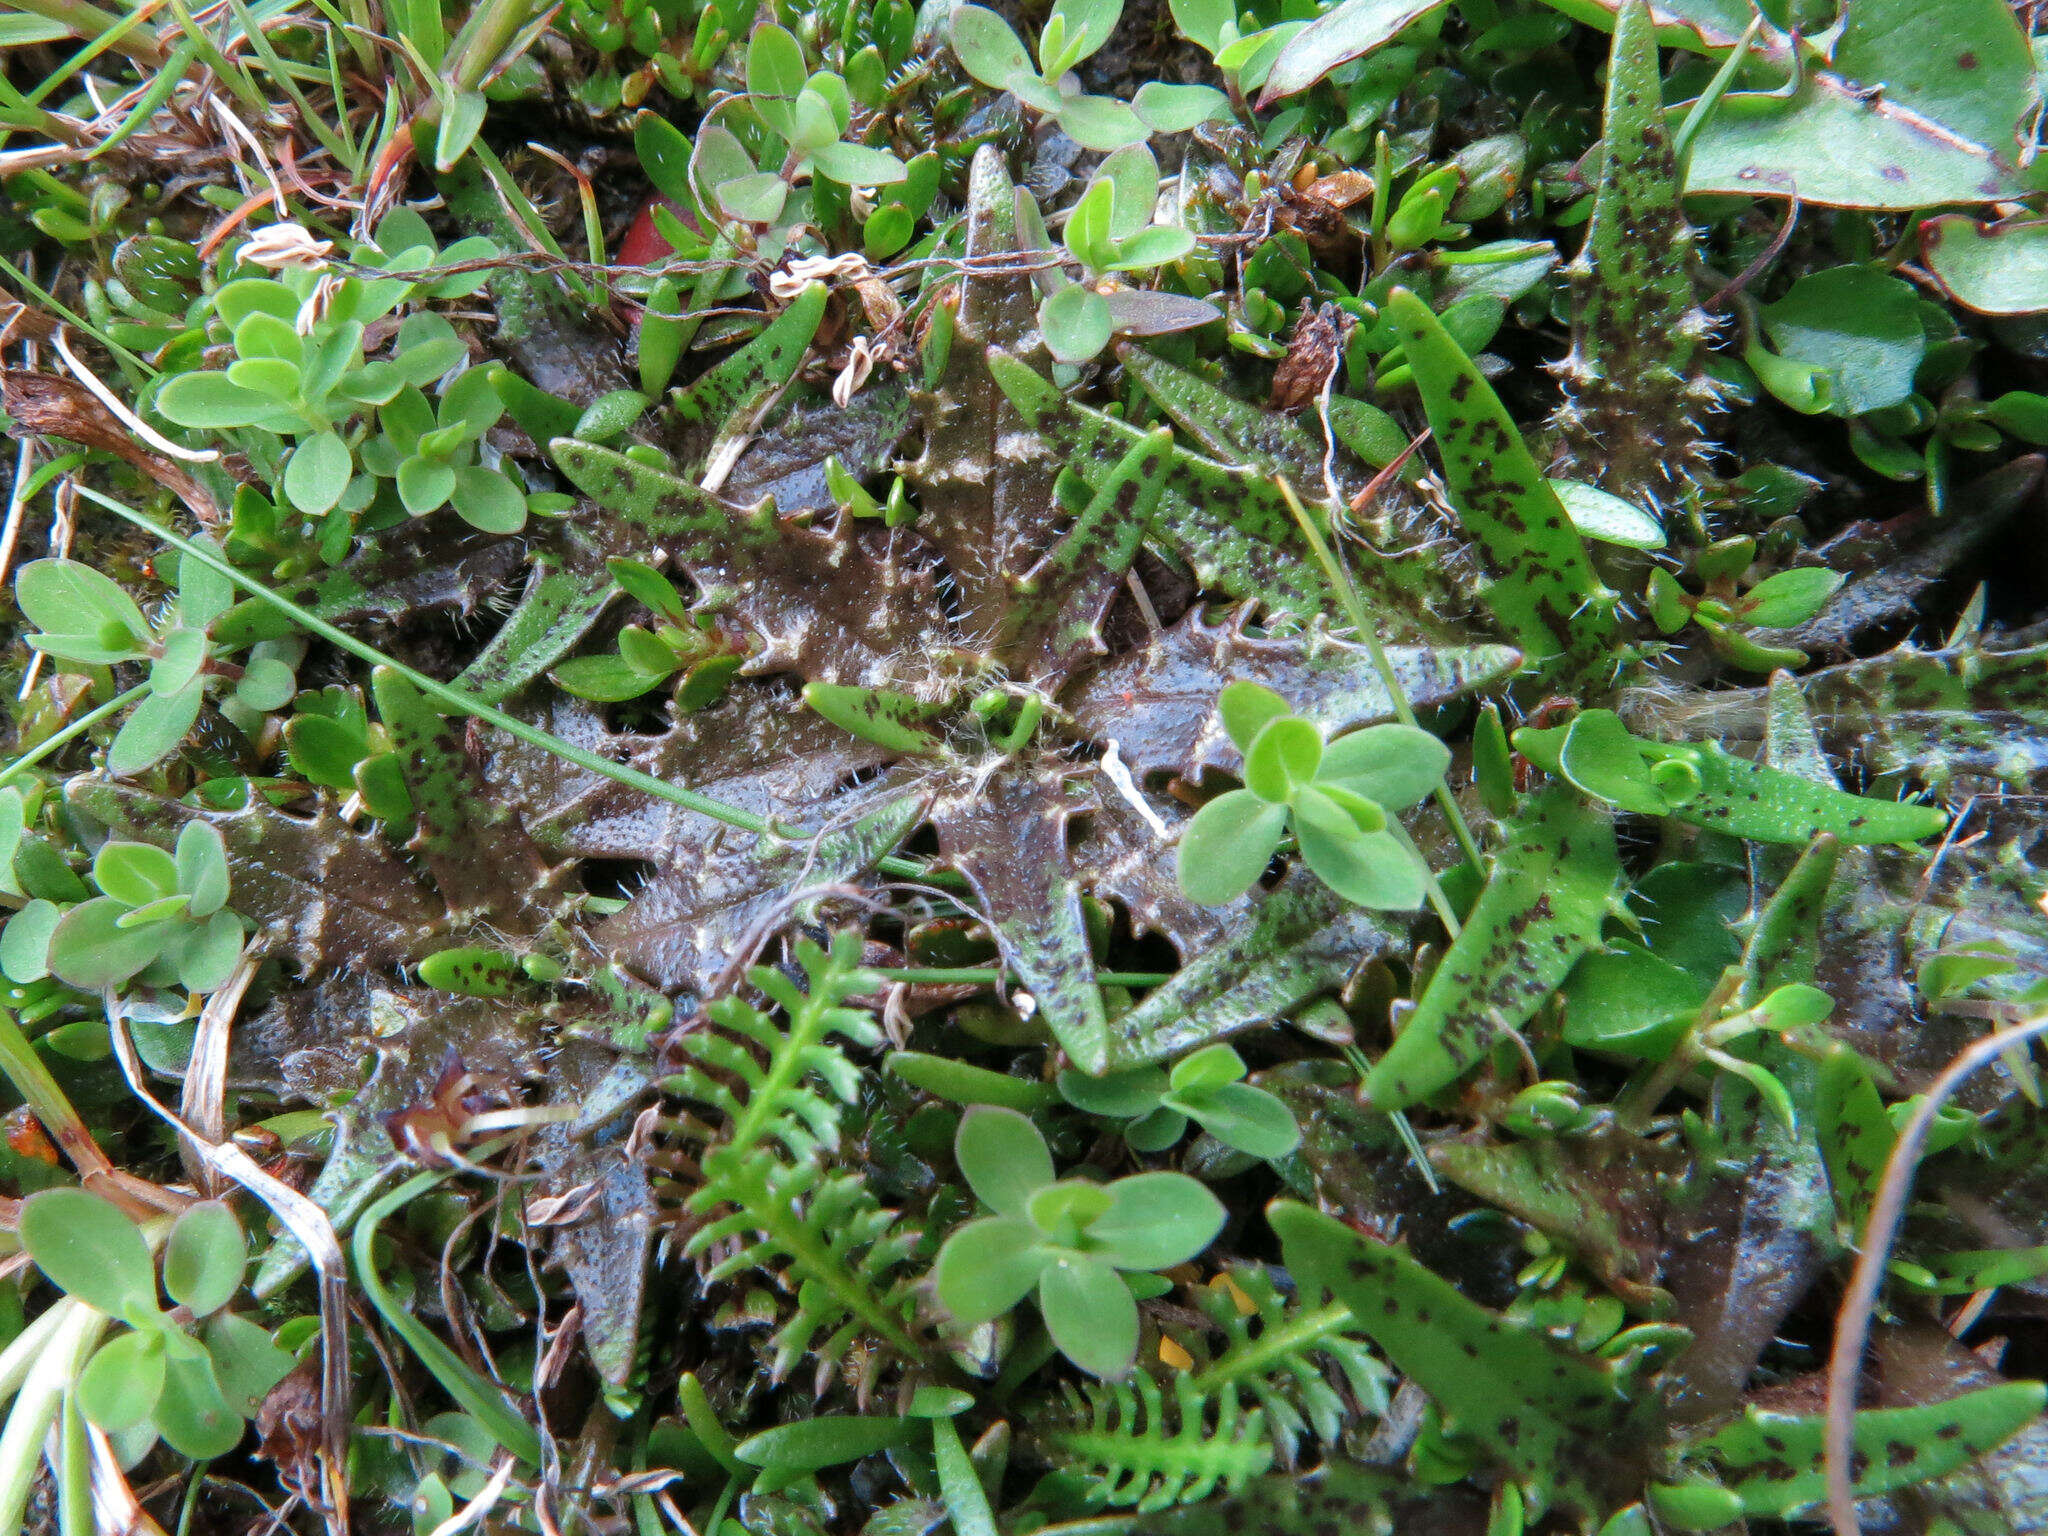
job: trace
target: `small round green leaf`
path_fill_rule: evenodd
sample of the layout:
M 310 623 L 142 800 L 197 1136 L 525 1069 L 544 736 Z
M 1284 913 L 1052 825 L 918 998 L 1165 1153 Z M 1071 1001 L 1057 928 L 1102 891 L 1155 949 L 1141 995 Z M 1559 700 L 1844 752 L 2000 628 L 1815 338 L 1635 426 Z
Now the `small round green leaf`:
M 1325 750 L 1321 736 L 1311 722 L 1291 715 L 1269 720 L 1245 752 L 1243 775 L 1246 787 L 1265 802 L 1283 803 L 1291 799 L 1297 788 L 1314 780 Z
M 310 783 L 345 791 L 353 788 L 352 776 L 355 764 L 367 753 L 367 740 L 361 732 L 325 716 L 301 714 L 293 719 L 285 729 L 286 753 L 293 770 Z
M 1300 1129 L 1286 1105 L 1274 1095 L 1248 1084 L 1233 1081 L 1175 1099 L 1176 1105 L 1208 1133 L 1233 1148 L 1254 1157 L 1271 1160 L 1286 1156 L 1300 1143 Z
M 227 1305 L 241 1287 L 247 1260 L 247 1242 L 243 1229 L 231 1210 L 220 1201 L 204 1201 L 187 1208 L 177 1219 L 166 1242 L 163 1263 L 163 1287 L 172 1300 L 184 1306 L 197 1317 L 205 1317 Z
M 433 460 L 413 456 L 400 464 L 395 478 L 400 498 L 407 512 L 414 516 L 423 516 L 443 506 L 456 487 L 456 473 L 452 466 Z
M 235 700 L 247 708 L 264 712 L 279 709 L 290 701 L 297 688 L 296 677 L 289 663 L 275 656 L 255 655 L 245 661 L 243 674 L 234 687 Z
M 118 776 L 132 775 L 148 768 L 176 749 L 197 721 L 203 700 L 203 684 L 196 681 L 176 693 L 153 693 L 144 699 L 129 716 L 109 748 L 107 762 L 109 771 Z
M 338 503 L 354 471 L 353 458 L 347 445 L 337 433 L 327 431 L 301 441 L 288 461 L 283 478 L 285 495 L 294 507 L 308 515 L 322 515 Z
M 1035 1287 L 1045 1260 L 1038 1246 L 1038 1230 L 1023 1217 L 992 1217 L 971 1222 L 952 1233 L 940 1250 L 933 1277 L 939 1300 L 959 1323 L 969 1328 L 1007 1313 Z
M 1427 872 L 1418 855 L 1391 832 L 1359 833 L 1346 820 L 1349 835 L 1332 835 L 1326 825 L 1310 825 L 1305 818 L 1296 828 L 1304 861 L 1313 873 L 1339 895 L 1360 906 L 1384 910 L 1411 911 L 1421 906 L 1427 894 Z
M 229 869 L 224 839 L 218 829 L 209 822 L 191 821 L 180 831 L 175 851 L 176 889 L 185 892 L 190 899 L 188 910 L 193 918 L 208 918 L 225 903 L 229 890 Z
M 1316 779 L 1337 784 L 1371 800 L 1391 812 L 1405 810 L 1429 796 L 1440 783 L 1450 763 L 1450 751 L 1439 739 L 1418 727 L 1393 723 L 1369 726 L 1345 735 L 1327 745 Z
M 227 1402 L 221 1390 L 209 1356 L 201 1350 L 195 1359 L 167 1358 L 164 1386 L 154 1417 L 163 1439 L 176 1451 L 193 1460 L 207 1460 L 227 1454 L 241 1441 L 246 1423 Z
M 952 11 L 948 31 L 955 52 L 963 67 L 979 82 L 998 90 L 1006 90 L 1016 77 L 1036 78 L 1036 71 L 1023 44 L 1006 21 L 994 11 L 980 6 L 964 5 Z
M 1057 117 L 1061 130 L 1085 148 L 1098 151 L 1110 151 L 1142 142 L 1149 137 L 1149 130 L 1129 105 L 1109 97 L 1086 95 L 1063 96 Z
M 38 629 L 51 634 L 94 635 L 111 626 L 137 638 L 137 651 L 150 629 L 138 605 L 117 582 L 80 562 L 64 559 L 46 559 L 29 562 L 16 574 L 15 598 L 25 617 Z
M 95 1426 L 111 1434 L 129 1430 L 147 1421 L 157 1405 L 164 1384 L 166 1364 L 162 1335 L 157 1329 L 125 1333 L 106 1342 L 93 1355 L 78 1378 L 75 1390 L 80 1410 Z
M 902 182 L 907 174 L 904 164 L 897 156 L 887 150 L 831 141 L 812 151 L 811 160 L 817 171 L 846 186 L 884 186 Z
M 663 681 L 663 677 L 644 672 L 628 663 L 622 656 L 614 654 L 567 659 L 548 674 L 566 693 L 595 702 L 618 702 L 642 696 Z
M 244 936 L 239 919 L 230 911 L 218 911 L 197 927 L 186 925 L 174 944 L 178 982 L 191 993 L 210 992 L 226 984 L 242 956 Z
M 41 1270 L 59 1289 L 107 1315 L 126 1320 L 154 1317 L 158 1311 L 154 1268 L 147 1246 L 133 1220 L 110 1203 L 79 1188 L 56 1188 L 33 1194 L 24 1201 L 19 1220 L 20 1241 Z
M 1060 1071 L 1057 1080 L 1058 1093 L 1070 1104 L 1088 1114 L 1111 1118 L 1132 1118 L 1149 1113 L 1169 1089 L 1168 1075 L 1157 1066 L 1144 1065 L 1127 1070 L 1094 1077 L 1071 1069 Z
M 224 1312 L 209 1318 L 205 1328 L 205 1342 L 219 1386 L 230 1408 L 242 1417 L 253 1417 L 265 1396 L 296 1366 L 294 1356 L 278 1346 L 267 1331 L 247 1318 Z
M 1053 1182 L 1055 1175 L 1051 1157 L 1041 1134 L 1025 1115 L 998 1106 L 976 1105 L 963 1115 L 955 1140 L 956 1161 L 975 1195 L 1000 1215 L 1022 1216 L 1032 1192 Z
M 46 899 L 35 899 L 11 916 L 0 930 L 0 973 L 16 983 L 25 984 L 41 979 L 49 974 L 48 958 L 51 936 L 64 912 L 63 908 Z
M 1088 285 L 1076 283 L 1062 288 L 1045 299 L 1039 307 L 1038 318 L 1047 347 L 1058 361 L 1070 363 L 1085 362 L 1097 356 L 1110 341 L 1113 329 L 1113 317 L 1103 297 Z
M 1240 897 L 1260 879 L 1278 846 L 1286 825 L 1286 806 L 1263 801 L 1247 789 L 1228 792 L 1203 806 L 1183 831 L 1177 851 L 1177 874 L 1182 889 L 1189 899 L 1203 905 L 1220 905 Z
M 450 497 L 457 513 L 466 522 L 484 532 L 504 535 L 518 532 L 524 524 L 527 514 L 526 497 L 507 475 L 497 470 L 476 465 L 455 469 Z
M 162 636 L 162 652 L 152 665 L 149 679 L 152 692 L 178 694 L 196 679 L 206 659 L 208 647 L 205 634 L 200 629 L 177 627 Z
M 1817 615 L 1847 579 L 1845 573 L 1818 566 L 1782 570 L 1763 580 L 1746 594 L 1737 608 L 1744 621 L 1756 627 L 1769 629 L 1798 627 Z
M 1132 100 L 1133 111 L 1151 132 L 1169 134 L 1187 131 L 1205 122 L 1229 120 L 1231 111 L 1228 95 L 1212 87 L 1195 84 L 1174 84 L 1153 80 L 1140 85 Z
M 1568 728 L 1558 761 L 1564 777 L 1583 793 L 1635 814 L 1662 815 L 1671 809 L 1641 748 L 1610 709 L 1584 710 Z
M 277 411 L 279 402 L 270 395 L 232 382 L 225 374 L 212 372 L 182 373 L 170 379 L 156 397 L 156 410 L 176 425 L 197 428 L 230 429 L 252 424 Z
M 1044 1083 L 976 1066 L 950 1057 L 898 1050 L 884 1058 L 884 1069 L 924 1092 L 964 1105 L 986 1104 L 1026 1112 L 1046 1106 L 1053 1094 Z
M 1291 713 L 1289 702 L 1272 689 L 1247 681 L 1236 681 L 1223 688 L 1218 697 L 1218 715 L 1228 735 L 1241 753 L 1247 750 L 1268 722 Z
M 151 844 L 125 841 L 114 841 L 102 845 L 92 864 L 93 879 L 103 893 L 130 907 L 142 907 L 178 891 L 178 866 L 172 854 Z
M 153 962 L 161 954 L 168 935 L 161 926 L 149 925 L 124 929 L 118 923 L 129 908 L 112 898 L 100 897 L 83 903 L 64 913 L 51 932 L 48 950 L 49 971 L 68 984 L 90 992 L 123 984 Z
M 1046 1267 L 1039 1284 L 1040 1309 L 1054 1343 L 1076 1366 L 1103 1379 L 1115 1379 L 1127 1373 L 1135 1361 L 1139 1329 L 1138 1311 L 1128 1285 L 1111 1265 L 1097 1258 L 1079 1255 L 1062 1255 Z
M 1109 1209 L 1088 1228 L 1092 1250 L 1120 1269 L 1164 1269 L 1189 1260 L 1206 1249 L 1222 1229 L 1226 1211 L 1209 1188 L 1187 1175 L 1171 1172 L 1148 1172 L 1125 1177 L 1108 1186 Z
M 1170 1091 L 1181 1093 L 1238 1081 L 1246 1075 L 1246 1066 L 1241 1056 L 1227 1043 L 1217 1042 L 1193 1052 L 1175 1064 L 1170 1073 Z

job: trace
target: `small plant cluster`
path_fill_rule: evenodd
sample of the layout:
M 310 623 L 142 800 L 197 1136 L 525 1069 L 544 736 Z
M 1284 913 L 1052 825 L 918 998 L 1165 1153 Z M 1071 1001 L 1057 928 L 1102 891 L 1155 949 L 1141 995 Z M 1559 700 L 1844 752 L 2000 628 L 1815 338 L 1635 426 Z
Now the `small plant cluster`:
M 97 1344 L 77 1374 L 73 1395 L 78 1413 L 117 1442 L 122 1460 L 133 1463 L 159 1438 L 193 1460 L 207 1461 L 233 1450 L 266 1394 L 293 1368 L 295 1361 L 259 1323 L 227 1309 L 241 1292 L 248 1262 L 247 1240 L 233 1212 L 221 1203 L 201 1201 L 147 1233 L 112 1203 L 77 1188 L 44 1190 L 23 1203 L 19 1228 L 23 1247 L 51 1283 L 104 1327 L 119 1322 L 125 1330 Z M 161 1246 L 160 1267 L 151 1239 Z
M 448 0 L 192 9 L 26 0 L 0 22 L 0 408 L 11 437 L 0 561 L 17 610 L 0 810 L 0 1530 L 700 1532 L 707 1536 L 1149 1536 L 1257 1532 L 2040 1531 L 2044 1374 L 2031 1298 L 2048 1274 L 2041 1070 L 2048 908 L 2035 806 L 2048 778 L 2048 660 L 2030 519 L 2045 480 L 2048 194 L 2031 162 L 2045 93 L 2033 8 L 1996 0 L 1305 0 L 1004 8 L 891 0 Z
M 1205 803 L 1180 838 L 1178 858 L 1181 886 L 1191 899 L 1211 905 L 1233 900 L 1255 885 L 1290 832 L 1309 871 L 1345 899 L 1369 908 L 1414 910 L 1424 901 L 1431 873 L 1415 848 L 1391 823 L 1390 813 L 1407 810 L 1429 796 L 1442 780 L 1451 756 L 1442 743 L 1418 727 L 1392 723 L 1368 727 L 1326 744 L 1315 724 L 1294 714 L 1281 696 L 1257 684 L 1240 682 L 1227 687 L 1218 699 L 1218 717 L 1243 755 L 1244 786 Z
M 407 278 L 354 276 L 330 282 L 317 255 L 268 276 L 249 276 L 224 284 L 211 295 L 210 328 L 229 342 L 234 358 L 224 367 L 169 375 L 153 401 L 154 409 L 177 427 L 233 433 L 277 494 L 237 498 L 234 535 L 260 547 L 278 540 L 296 518 L 315 521 L 312 547 L 331 564 L 358 529 L 381 529 L 450 505 L 465 522 L 487 533 L 518 533 L 529 511 L 526 491 L 493 462 L 479 462 L 481 444 L 505 411 L 488 371 L 468 368 L 469 353 L 451 323 L 430 309 L 411 312 L 395 328 L 388 357 L 366 358 L 365 335 L 415 293 L 455 299 L 482 287 L 481 275 L 458 274 L 418 284 Z M 355 252 L 370 269 L 403 272 L 487 257 L 497 249 L 487 237 L 470 237 L 439 252 L 419 215 L 400 209 L 379 225 L 378 242 Z
M 971 1327 L 1004 1314 L 1033 1293 L 1052 1342 L 1070 1361 L 1099 1377 L 1120 1377 L 1131 1369 L 1139 1342 L 1138 1293 L 1158 1294 L 1162 1282 L 1149 1272 L 1183 1263 L 1206 1249 L 1224 1224 L 1225 1212 L 1213 1194 L 1198 1181 L 1176 1172 L 1137 1173 L 1104 1185 L 1085 1180 L 1057 1180 L 1045 1142 L 1028 1118 L 1012 1110 L 985 1105 L 972 1107 L 961 1121 L 954 1152 L 963 1176 L 977 1197 L 995 1213 L 957 1229 L 940 1251 L 934 1277 L 939 1298 L 958 1322 Z

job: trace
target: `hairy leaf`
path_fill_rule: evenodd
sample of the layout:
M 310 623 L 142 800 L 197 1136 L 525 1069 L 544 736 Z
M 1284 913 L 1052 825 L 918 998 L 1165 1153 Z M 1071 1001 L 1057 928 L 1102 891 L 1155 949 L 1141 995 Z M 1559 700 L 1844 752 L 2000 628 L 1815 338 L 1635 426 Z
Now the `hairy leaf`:
M 1396 717 L 1395 705 L 1364 647 L 1332 638 L 1319 628 L 1300 638 L 1257 637 L 1247 632 L 1248 614 L 1213 623 L 1198 609 L 1093 675 L 1069 706 L 1077 728 L 1099 741 L 1115 740 L 1124 758 L 1140 771 L 1167 769 L 1192 779 L 1211 768 L 1238 773 L 1242 759 L 1215 716 L 1216 700 L 1225 684 L 1244 679 L 1272 689 L 1327 735 Z M 1521 658 L 1510 647 L 1477 645 L 1460 647 L 1391 647 L 1388 656 L 1410 704 L 1419 707 L 1443 703 L 1511 675 Z
M 1273 1022 L 1319 994 L 1333 990 L 1361 963 L 1396 946 L 1396 933 L 1380 919 L 1341 900 L 1318 880 L 1298 869 L 1271 892 L 1252 898 L 1248 919 L 1229 936 L 1194 955 L 1166 982 L 1112 1024 L 1112 1060 L 1118 1067 L 1173 1057 L 1205 1044 Z
M 2038 1382 L 2014 1382 L 1979 1389 L 1941 1402 L 1911 1407 L 1868 1409 L 1856 1413 L 1851 1470 L 1858 1496 L 1869 1497 L 1954 1471 L 1976 1455 L 1995 1448 L 2040 1413 L 2048 1398 L 2048 1386 Z M 1779 1517 L 1820 1501 L 1825 1492 L 1821 1452 L 1825 1421 L 1820 1416 L 1777 1413 L 1750 1408 L 1741 1419 L 1705 1438 L 1694 1448 L 1715 1463 L 1723 1479 L 1742 1499 L 1746 1514 Z
M 1695 302 L 1689 264 L 1695 239 L 1680 204 L 1678 165 L 1664 110 L 1653 22 L 1646 0 L 1626 0 L 1617 15 L 1609 67 L 1597 190 L 1584 244 L 1570 271 L 1575 303 L 1572 352 L 1558 368 L 1572 398 L 1557 420 L 1566 464 L 1554 472 L 1578 474 L 1627 499 L 1658 503 L 1675 484 L 1685 483 L 1699 450 L 1698 414 L 1712 403 L 1711 391 L 1697 381 L 1693 359 L 1709 322 Z

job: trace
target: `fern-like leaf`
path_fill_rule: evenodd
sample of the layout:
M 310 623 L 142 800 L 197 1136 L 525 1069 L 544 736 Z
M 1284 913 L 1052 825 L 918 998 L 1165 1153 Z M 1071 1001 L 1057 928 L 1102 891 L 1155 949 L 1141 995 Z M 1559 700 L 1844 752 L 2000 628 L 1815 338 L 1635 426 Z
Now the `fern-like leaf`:
M 698 1161 L 704 1180 L 685 1208 L 706 1219 L 684 1249 L 692 1258 L 731 1243 L 706 1276 L 718 1281 L 756 1270 L 772 1273 L 795 1298 L 795 1311 L 775 1337 L 774 1373 L 779 1378 L 809 1353 L 833 1360 L 864 1330 L 910 1357 L 920 1353 L 907 1323 L 911 1307 L 900 1271 L 919 1235 L 876 1201 L 859 1175 L 832 1167 L 843 1108 L 855 1098 L 860 1074 L 836 1040 L 872 1048 L 881 1034 L 867 1014 L 843 1005 L 847 997 L 879 987 L 881 978 L 859 966 L 859 937 L 841 933 L 829 953 L 806 940 L 797 947 L 809 989 L 768 966 L 750 971 L 751 984 L 782 1010 L 784 1024 L 740 996 L 721 998 L 706 1009 L 712 1025 L 683 1039 L 688 1061 L 664 1083 L 718 1127 Z
M 1337 1301 L 1315 1308 L 1288 1305 L 1264 1267 L 1233 1266 L 1225 1282 L 1211 1287 L 1200 1297 L 1203 1309 L 1228 1340 L 1190 1379 L 1190 1387 L 1205 1398 L 1247 1393 L 1261 1408 L 1279 1462 L 1293 1465 L 1303 1433 L 1310 1433 L 1323 1445 L 1333 1445 L 1360 1410 L 1374 1416 L 1385 1413 L 1390 1373 L 1358 1329 L 1349 1308 Z M 1330 1368 L 1356 1402 L 1348 1404 Z
M 1169 1394 L 1157 1380 L 1141 1372 L 1127 1381 L 1063 1387 L 1068 1421 L 1045 1431 L 1041 1442 L 1063 1466 L 1092 1475 L 1103 1503 L 1149 1512 L 1202 1499 L 1220 1487 L 1233 1492 L 1270 1467 L 1274 1453 L 1262 1408 L 1246 1409 L 1234 1390 L 1206 1399 L 1186 1374 L 1176 1378 Z

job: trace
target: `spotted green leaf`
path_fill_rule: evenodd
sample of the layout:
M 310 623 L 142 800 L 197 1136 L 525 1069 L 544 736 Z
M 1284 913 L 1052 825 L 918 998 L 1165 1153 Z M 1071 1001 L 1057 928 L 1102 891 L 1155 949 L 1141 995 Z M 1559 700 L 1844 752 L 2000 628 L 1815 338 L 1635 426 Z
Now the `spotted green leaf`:
M 2048 1385 L 2038 1382 L 2009 1382 L 1969 1392 L 1942 1402 L 1860 1411 L 1854 1424 L 1854 1486 L 1858 1497 L 1871 1497 L 1943 1475 L 2000 1444 L 2033 1419 L 2048 1401 Z M 1793 1415 L 1752 1409 L 1694 1447 L 1715 1464 L 1723 1483 L 1740 1496 L 1745 1514 L 1758 1517 L 1784 1516 L 1819 1502 L 1825 1493 L 1822 1453 L 1824 1421 L 1819 1415 Z
M 1802 846 L 1828 832 L 1847 844 L 1912 844 L 1939 833 L 1948 821 L 1946 812 L 1935 806 L 1865 797 L 1737 756 L 1715 742 L 1669 744 L 1628 735 L 1668 815 L 1704 828 L 1758 841 Z M 1565 759 L 1571 735 L 1584 727 L 1577 721 L 1570 727 L 1524 728 L 1513 733 L 1516 749 L 1545 770 L 1571 779 L 1573 768 Z M 1573 780 L 1582 789 L 1630 809 L 1641 806 L 1654 815 L 1656 803 L 1630 786 L 1625 804 L 1621 777 L 1600 776 Z M 1627 748 L 1609 731 L 1603 763 L 1619 763 Z
M 1268 1208 L 1269 1221 L 1280 1238 L 1287 1266 L 1305 1294 L 1326 1289 L 1344 1304 L 1396 1368 L 1431 1394 L 1447 1430 L 1478 1445 L 1512 1472 L 1547 1487 L 1560 1505 L 1592 1516 L 1610 1508 L 1641 1474 L 1630 1462 L 1642 1443 L 1629 1426 L 1650 1411 L 1647 1399 L 1632 1408 L 1620 1393 L 1614 1372 L 1601 1363 L 1554 1343 L 1535 1327 L 1519 1325 L 1490 1312 L 1402 1250 L 1363 1236 L 1336 1219 L 1284 1199 Z
M 1597 190 L 1584 244 L 1570 271 L 1574 300 L 1572 351 L 1560 369 L 1571 398 L 1556 420 L 1571 469 L 1626 499 L 1662 499 L 1699 447 L 1699 417 L 1713 401 L 1691 366 L 1709 319 L 1697 305 L 1689 263 L 1695 239 L 1680 204 L 1680 173 L 1664 108 L 1655 31 L 1646 0 L 1626 0 L 1617 13 L 1608 72 Z M 1661 545 L 1661 530 L 1642 547 Z
M 1524 815 L 1509 826 L 1507 841 L 1473 910 L 1390 1048 L 1369 1073 L 1364 1088 L 1375 1106 L 1389 1111 L 1406 1107 L 1448 1085 L 1480 1059 L 1507 1031 L 1523 1024 L 1562 981 L 1579 957 L 1595 946 L 1620 873 L 1610 816 L 1604 807 L 1589 806 L 1561 785 L 1532 796 Z
M 1429 308 L 1408 289 L 1396 289 L 1385 308 L 1406 354 L 1441 456 L 1449 498 L 1492 577 L 1484 600 L 1495 618 L 1524 650 L 1528 668 L 1547 672 L 1561 663 L 1583 674 L 1613 671 L 1614 597 L 1595 573 L 1582 539 L 1495 391 Z

